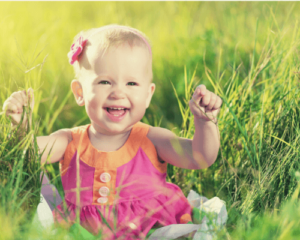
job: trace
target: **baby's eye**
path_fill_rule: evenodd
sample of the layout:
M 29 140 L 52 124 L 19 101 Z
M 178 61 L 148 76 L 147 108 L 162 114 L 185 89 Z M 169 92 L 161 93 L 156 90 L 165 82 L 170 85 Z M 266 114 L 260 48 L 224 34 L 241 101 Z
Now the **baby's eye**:
M 100 84 L 104 84 L 105 85 L 109 84 L 109 81 L 103 80 L 98 83 Z
M 131 86 L 134 86 L 138 84 L 134 82 L 133 82 L 128 82 L 127 84 Z

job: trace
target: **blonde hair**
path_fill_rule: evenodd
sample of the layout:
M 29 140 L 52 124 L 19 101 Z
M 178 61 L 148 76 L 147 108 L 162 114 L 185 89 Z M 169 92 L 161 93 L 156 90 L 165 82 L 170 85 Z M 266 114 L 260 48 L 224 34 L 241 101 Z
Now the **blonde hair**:
M 145 34 L 140 31 L 136 29 L 131 27 L 114 24 L 110 24 L 99 28 L 94 28 L 86 31 L 82 31 L 75 36 L 73 43 L 75 43 L 77 39 L 81 36 L 88 40 L 86 45 L 83 49 L 81 55 L 78 60 L 74 62 L 73 66 L 75 74 L 75 76 L 79 81 L 79 77 L 80 69 L 83 67 L 81 63 L 81 58 L 85 53 L 88 46 L 96 43 L 98 50 L 102 51 L 102 57 L 111 46 L 118 46 L 124 43 L 128 43 L 131 47 L 135 46 L 139 46 L 148 48 L 151 60 L 152 62 L 151 42 Z

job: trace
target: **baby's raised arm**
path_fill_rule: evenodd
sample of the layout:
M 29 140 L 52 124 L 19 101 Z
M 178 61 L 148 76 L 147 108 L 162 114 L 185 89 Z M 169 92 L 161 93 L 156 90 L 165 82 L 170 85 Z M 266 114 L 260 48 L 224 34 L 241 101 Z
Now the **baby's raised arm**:
M 70 130 L 66 129 L 62 129 L 55 132 L 48 136 L 43 136 L 37 137 L 37 142 L 39 149 L 39 153 L 42 153 L 44 150 L 41 160 L 42 163 L 46 162 L 47 158 L 50 152 L 50 157 L 47 163 L 53 163 L 59 161 L 63 159 L 64 153 L 67 147 L 68 143 L 72 141 L 72 136 Z M 10 117 L 13 126 L 18 125 L 21 120 L 23 110 L 23 106 L 27 106 L 29 102 L 32 110 L 34 106 L 34 97 L 32 88 L 27 91 L 20 91 L 12 93 L 10 97 L 4 102 L 3 107 L 3 111 L 5 112 L 6 116 Z M 27 124 L 27 117 L 25 113 L 20 131 L 25 131 Z
M 170 131 L 166 129 L 155 127 L 150 128 L 147 136 L 152 142 L 156 148 L 158 155 L 160 159 L 180 168 L 193 169 L 201 169 L 206 168 L 213 164 L 217 157 L 220 145 L 220 139 L 219 130 L 217 124 L 217 114 L 219 113 L 222 103 L 222 99 L 215 94 L 207 90 L 204 85 L 199 85 L 196 89 L 189 103 L 190 109 L 194 116 L 195 133 L 193 139 L 180 138 Z

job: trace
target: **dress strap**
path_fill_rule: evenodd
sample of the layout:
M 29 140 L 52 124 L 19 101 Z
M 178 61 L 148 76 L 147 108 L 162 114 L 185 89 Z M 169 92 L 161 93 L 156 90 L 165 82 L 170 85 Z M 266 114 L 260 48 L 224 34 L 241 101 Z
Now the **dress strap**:
M 142 142 L 147 136 L 150 126 L 150 125 L 141 122 L 137 122 L 133 127 L 132 131 L 130 135 L 130 139 L 129 139 L 131 144 L 139 145 L 140 146 Z
M 73 139 L 76 149 L 80 146 L 78 145 L 85 146 L 89 144 L 89 142 L 88 140 L 85 136 L 88 128 L 90 124 L 86 124 L 88 125 L 85 125 L 77 127 L 71 129 Z
M 68 145 L 65 151 L 63 159 L 60 162 L 60 166 L 59 164 L 61 175 L 63 176 L 66 172 L 71 161 L 71 160 L 76 152 L 79 144 L 80 140 L 84 134 L 88 126 L 89 125 L 83 125 L 85 126 L 76 127 L 71 129 L 72 136 L 72 140 Z

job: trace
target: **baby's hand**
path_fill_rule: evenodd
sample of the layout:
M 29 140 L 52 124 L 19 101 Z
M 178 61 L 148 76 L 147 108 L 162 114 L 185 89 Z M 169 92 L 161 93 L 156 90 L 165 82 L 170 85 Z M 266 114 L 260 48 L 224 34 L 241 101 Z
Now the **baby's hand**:
M 206 89 L 205 85 L 199 85 L 195 90 L 191 100 L 189 102 L 190 109 L 196 119 L 201 119 L 205 121 L 212 121 L 216 123 L 217 121 L 217 116 L 220 110 L 220 108 L 222 104 L 222 100 L 220 97 Z
M 20 122 L 23 110 L 23 106 L 27 106 L 28 102 L 30 102 L 30 108 L 33 109 L 34 105 L 34 98 L 33 91 L 30 87 L 26 93 L 26 90 L 12 93 L 10 97 L 4 102 L 3 107 L 3 111 L 5 112 L 6 116 L 10 117 L 11 120 L 13 125 L 17 125 Z M 27 122 L 27 118 L 25 113 L 22 125 L 26 127 Z

